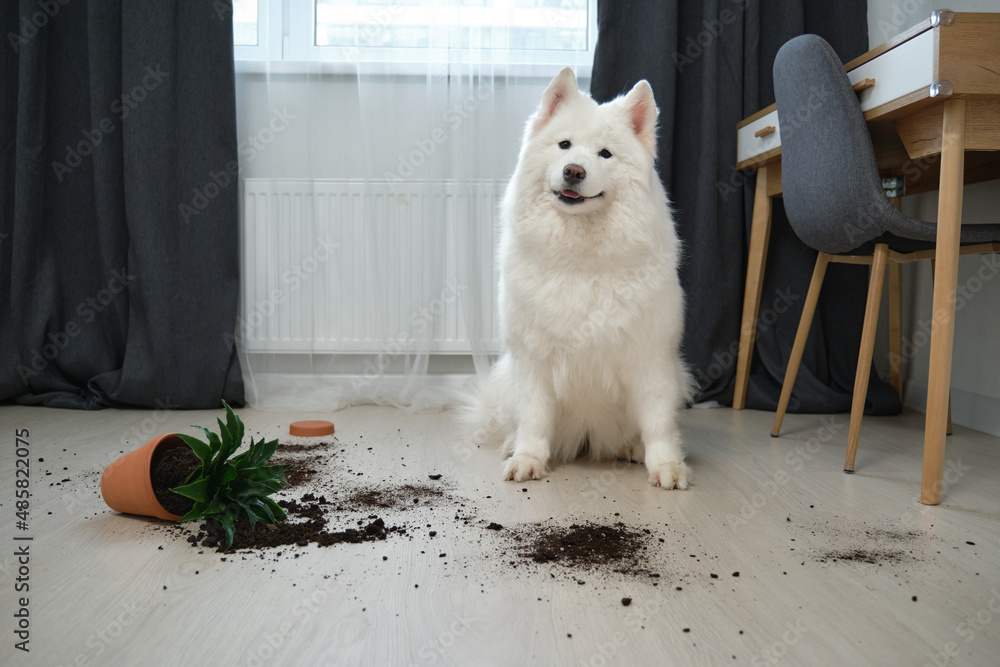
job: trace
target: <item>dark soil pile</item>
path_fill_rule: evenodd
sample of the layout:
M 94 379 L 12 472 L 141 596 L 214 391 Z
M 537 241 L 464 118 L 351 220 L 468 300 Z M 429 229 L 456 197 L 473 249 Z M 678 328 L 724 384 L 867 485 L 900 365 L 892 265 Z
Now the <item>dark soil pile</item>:
M 313 542 L 321 547 L 344 543 L 358 543 L 385 540 L 390 533 L 406 534 L 405 528 L 397 526 L 387 527 L 382 519 L 374 516 L 357 522 L 358 527 L 334 532 L 328 531 L 323 506 L 330 505 L 325 497 L 307 493 L 300 501 L 278 501 L 289 517 L 285 522 L 274 524 L 257 524 L 253 531 L 246 520 L 238 521 L 231 550 L 257 549 L 295 545 L 303 547 Z M 214 548 L 221 552 L 225 551 L 224 533 L 219 523 L 210 521 L 202 524 L 200 532 L 188 538 L 191 543 L 198 546 Z
M 648 529 L 635 530 L 619 521 L 612 525 L 604 525 L 592 523 L 571 525 L 567 528 L 537 524 L 529 528 L 526 534 L 530 539 L 530 543 L 518 549 L 522 558 L 537 563 L 551 563 L 582 571 L 600 570 L 636 575 L 651 576 L 651 572 L 640 564 L 648 561 L 647 553 L 649 548 L 650 533 Z
M 171 513 L 182 516 L 188 512 L 194 506 L 194 501 L 172 492 L 168 489 L 183 485 L 192 471 L 200 465 L 200 461 L 190 448 L 185 446 L 159 450 L 151 462 L 151 477 L 154 493 L 162 506 Z

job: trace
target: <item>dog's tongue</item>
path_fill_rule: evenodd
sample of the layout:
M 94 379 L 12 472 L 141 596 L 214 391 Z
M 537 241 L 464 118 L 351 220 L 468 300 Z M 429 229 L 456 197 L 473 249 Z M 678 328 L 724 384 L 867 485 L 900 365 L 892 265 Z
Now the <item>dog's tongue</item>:
M 577 199 L 582 197 L 582 195 L 578 193 L 568 189 L 561 190 L 561 195 L 565 197 L 573 199 Z

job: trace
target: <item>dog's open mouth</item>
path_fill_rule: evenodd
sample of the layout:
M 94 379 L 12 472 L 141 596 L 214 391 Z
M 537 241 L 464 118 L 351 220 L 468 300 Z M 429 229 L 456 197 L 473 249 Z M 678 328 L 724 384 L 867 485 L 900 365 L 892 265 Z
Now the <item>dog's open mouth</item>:
M 604 196 L 604 193 L 602 192 L 592 197 L 586 197 L 579 193 L 569 189 L 565 189 L 553 193 L 563 202 L 569 204 L 578 204 L 587 200 L 599 198 Z

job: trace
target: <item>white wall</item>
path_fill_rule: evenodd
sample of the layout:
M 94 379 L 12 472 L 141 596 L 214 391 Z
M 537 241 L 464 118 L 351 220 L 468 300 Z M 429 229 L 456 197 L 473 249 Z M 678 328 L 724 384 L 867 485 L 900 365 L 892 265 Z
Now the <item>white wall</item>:
M 958 279 L 960 290 L 956 319 L 952 380 L 952 410 L 954 423 L 1000 436 L 1000 287 L 1000 256 L 962 257 Z M 903 268 L 904 401 L 907 407 L 920 412 L 925 411 L 932 293 L 930 262 L 920 262 Z M 870 0 L 868 4 L 869 44 L 874 47 L 926 18 L 938 5 L 927 0 Z M 963 223 L 1000 223 L 1000 180 L 966 186 L 964 196 Z M 904 197 L 903 210 L 907 215 L 934 222 L 937 216 L 937 193 Z M 956 12 L 1000 12 L 1000 0 L 950 0 L 946 6 Z M 882 377 L 888 376 L 887 322 L 883 311 L 876 363 Z

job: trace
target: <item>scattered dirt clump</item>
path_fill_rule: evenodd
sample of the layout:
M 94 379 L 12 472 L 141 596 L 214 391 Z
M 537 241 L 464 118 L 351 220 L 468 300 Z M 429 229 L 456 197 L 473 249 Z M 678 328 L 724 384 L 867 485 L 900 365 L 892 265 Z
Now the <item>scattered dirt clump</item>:
M 316 465 L 321 457 L 317 455 L 306 458 L 296 458 L 275 456 L 269 461 L 269 465 L 289 465 L 289 467 L 285 472 L 286 481 L 288 482 L 288 488 L 294 488 L 304 484 L 313 480 L 319 471 Z
M 335 443 L 327 441 L 311 444 L 285 444 L 279 443 L 276 454 L 286 453 L 290 453 L 315 452 L 319 450 L 324 450 L 333 447 Z
M 858 562 L 878 565 L 887 564 L 897 564 L 906 560 L 907 554 L 899 550 L 855 548 L 843 550 L 833 550 L 822 553 L 818 559 L 820 563 L 841 561 L 848 562 Z
M 604 525 L 592 523 L 572 525 L 568 527 L 549 526 L 538 524 L 528 528 L 527 535 L 531 536 L 529 544 L 519 548 L 522 558 L 538 563 L 552 563 L 576 570 L 601 570 L 627 574 L 649 576 L 651 572 L 640 564 L 646 560 L 645 555 L 648 549 L 649 532 L 631 528 L 619 521 L 612 525 Z
M 390 533 L 406 534 L 405 528 L 397 526 L 387 527 L 383 519 L 373 516 L 357 522 L 358 527 L 332 532 L 327 530 L 328 523 L 322 506 L 330 504 L 325 497 L 306 494 L 301 501 L 278 501 L 287 514 L 287 521 L 275 524 L 257 524 L 254 530 L 250 529 L 249 522 L 242 520 L 237 523 L 231 551 L 252 550 L 293 545 L 303 547 L 311 543 L 323 546 L 345 543 L 358 543 L 385 540 Z M 190 541 L 197 546 L 215 548 L 220 552 L 225 552 L 223 531 L 220 524 L 214 521 L 202 523 L 200 532 Z
M 418 484 L 406 484 L 396 487 L 373 487 L 358 489 L 338 503 L 337 511 L 369 511 L 374 509 L 387 510 L 402 510 L 422 505 L 433 504 L 448 497 L 445 491 L 439 488 Z

